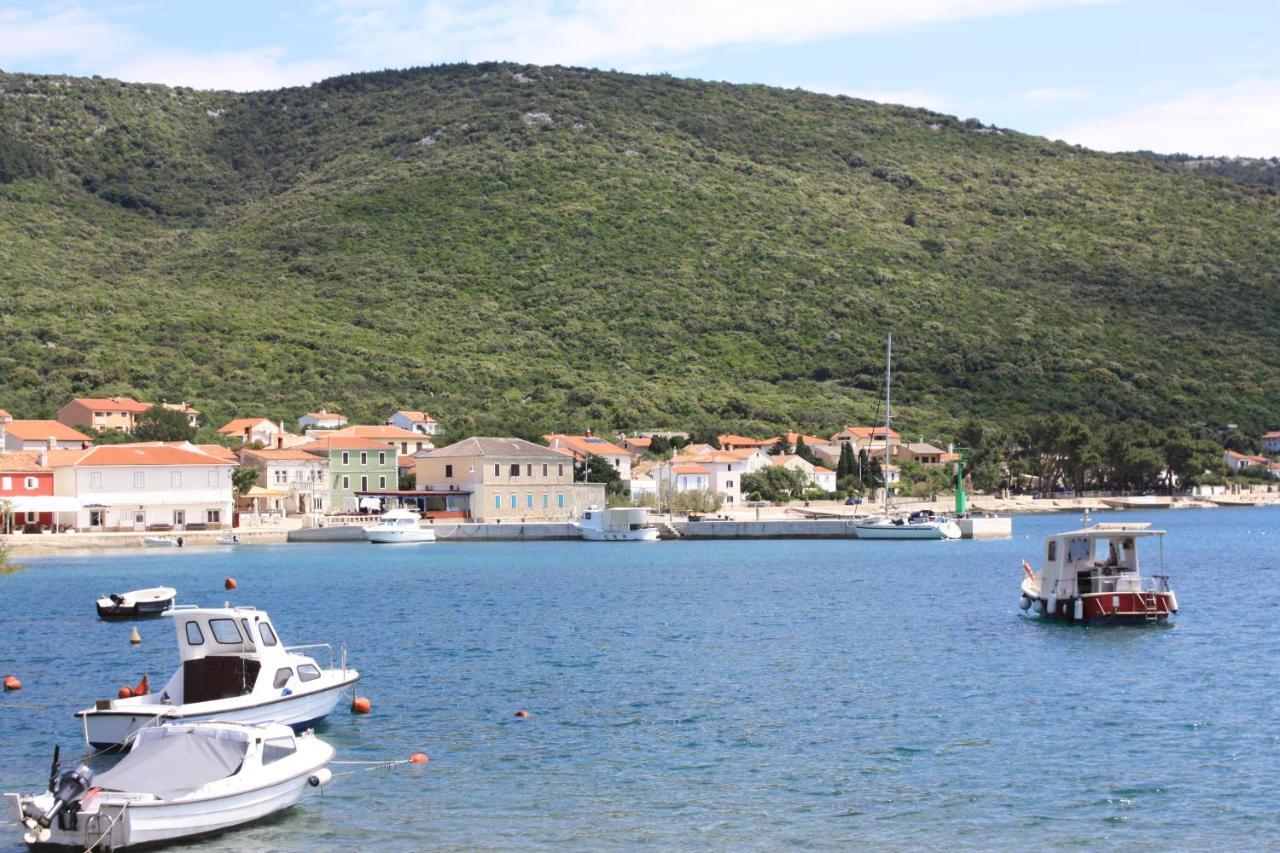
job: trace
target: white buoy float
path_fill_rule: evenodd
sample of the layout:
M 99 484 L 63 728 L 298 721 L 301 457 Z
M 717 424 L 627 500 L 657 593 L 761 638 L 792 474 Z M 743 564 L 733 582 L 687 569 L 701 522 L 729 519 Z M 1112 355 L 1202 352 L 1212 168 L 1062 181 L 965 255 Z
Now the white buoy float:
M 1027 595 L 1022 595 L 1019 600 L 1018 604 L 1020 609 L 1024 611 L 1028 610 L 1031 605 L 1031 600 Z
M 1083 621 L 1083 599 L 1078 597 L 1074 599 L 1073 612 L 1073 617 L 1075 621 Z

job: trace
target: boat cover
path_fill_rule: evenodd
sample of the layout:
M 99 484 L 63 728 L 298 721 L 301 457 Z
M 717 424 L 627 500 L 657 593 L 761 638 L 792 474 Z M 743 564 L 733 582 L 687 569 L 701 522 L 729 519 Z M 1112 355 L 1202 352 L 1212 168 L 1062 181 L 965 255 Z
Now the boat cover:
M 142 740 L 114 767 L 94 778 L 94 784 L 106 790 L 139 793 L 149 793 L 166 800 L 176 799 L 210 782 L 232 775 L 241 764 L 247 751 L 248 743 L 243 732 L 222 730 L 194 730 L 185 728 L 159 727 Z

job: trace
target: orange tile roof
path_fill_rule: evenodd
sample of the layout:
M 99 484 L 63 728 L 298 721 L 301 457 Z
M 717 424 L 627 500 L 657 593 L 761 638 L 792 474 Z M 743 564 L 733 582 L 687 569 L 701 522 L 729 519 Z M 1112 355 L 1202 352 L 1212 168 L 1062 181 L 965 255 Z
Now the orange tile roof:
M 397 458 L 397 466 L 400 468 L 416 467 L 417 457 L 413 455 L 402 455 Z
M 16 452 L 0 453 L 0 472 L 9 473 L 34 473 L 49 472 L 49 467 L 41 466 L 38 461 L 40 451 L 14 451 Z
M 221 460 L 238 463 L 239 460 L 234 451 L 221 445 L 213 444 L 199 444 L 195 446 L 208 455 Z
M 355 437 L 372 439 L 393 440 L 402 441 L 406 440 L 421 441 L 429 441 L 430 437 L 392 425 L 354 425 L 331 431 L 331 435 L 335 437 Z
M 88 408 L 135 412 L 140 413 L 152 408 L 151 404 L 145 403 L 126 397 L 113 397 L 111 398 L 74 398 L 71 402 L 78 403 Z
M 652 439 L 647 437 L 631 437 L 623 440 L 627 442 L 627 443 L 636 445 L 638 447 L 642 447 L 646 448 L 651 447 Z
M 825 439 L 809 435 L 799 434 L 795 432 L 788 432 L 785 435 L 789 444 L 794 447 L 798 440 L 803 440 L 804 444 L 809 445 L 822 445 L 831 443 L 829 439 Z
M 218 433 L 229 435 L 243 435 L 245 428 L 251 428 L 264 422 L 264 421 L 274 427 L 276 423 L 264 417 L 258 418 L 245 418 L 233 419 L 218 429 Z
M 672 472 L 678 474 L 708 474 L 710 471 L 701 465 L 695 464 L 687 464 L 678 464 L 672 465 Z
M 584 456 L 588 455 L 605 456 L 630 456 L 630 452 L 602 438 L 595 436 L 582 436 L 562 434 L 549 434 L 543 436 L 544 441 L 549 442 L 557 441 L 566 447 L 557 449 L 570 449 L 575 455 Z
M 1280 438 L 1280 430 L 1276 431 L 1271 431 L 1266 433 L 1261 437 L 1264 439 Z
M 326 436 L 296 447 L 315 453 L 327 453 L 333 450 L 360 449 L 387 450 L 387 445 L 383 442 L 355 436 Z
M 242 456 L 259 458 L 265 461 L 298 461 L 315 462 L 320 460 L 317 454 L 306 451 L 301 447 L 281 449 L 246 449 L 241 451 Z
M 13 420 L 4 427 L 7 432 L 23 440 L 43 440 L 51 437 L 56 440 L 67 441 L 77 441 L 92 442 L 91 438 L 55 420 Z
M 84 466 L 121 466 L 154 465 L 174 466 L 187 465 L 227 465 L 235 462 L 215 458 L 197 449 L 163 444 L 145 443 L 95 446 L 85 450 L 48 451 L 49 467 Z
M 717 435 L 717 441 L 722 448 L 730 444 L 745 447 L 769 447 L 777 443 L 778 439 L 776 436 L 768 439 L 759 439 L 730 434 Z
M 400 414 L 405 416 L 411 420 L 419 422 L 432 423 L 437 421 L 427 413 L 419 411 L 397 410 L 394 414 Z
M 821 466 L 814 466 L 814 474 L 831 474 L 836 473 L 833 471 L 825 467 Z
M 12 418 L 11 414 L 5 410 L 0 409 L 0 418 Z
M 863 440 L 883 439 L 885 435 L 885 429 L 881 427 L 851 426 L 845 426 L 847 427 L 834 435 L 839 435 L 847 433 L 858 439 Z M 890 428 L 888 435 L 890 439 L 898 439 L 901 435 Z
M 323 420 L 336 419 L 345 421 L 347 418 L 340 414 L 332 412 L 309 412 L 306 416 L 316 419 Z

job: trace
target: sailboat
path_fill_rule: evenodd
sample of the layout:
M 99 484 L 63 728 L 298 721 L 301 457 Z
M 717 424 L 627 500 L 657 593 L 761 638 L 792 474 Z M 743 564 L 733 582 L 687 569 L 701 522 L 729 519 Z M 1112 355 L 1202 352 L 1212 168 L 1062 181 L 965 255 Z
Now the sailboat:
M 857 539 L 957 539 L 961 537 L 961 530 L 955 522 L 945 517 L 931 517 L 925 514 L 914 514 L 908 517 L 901 514 L 893 515 L 890 506 L 890 492 L 886 477 L 884 488 L 884 505 L 882 514 L 868 517 L 855 525 Z M 891 391 L 892 333 L 888 337 L 886 361 L 885 401 L 884 464 L 886 472 L 890 463 Z

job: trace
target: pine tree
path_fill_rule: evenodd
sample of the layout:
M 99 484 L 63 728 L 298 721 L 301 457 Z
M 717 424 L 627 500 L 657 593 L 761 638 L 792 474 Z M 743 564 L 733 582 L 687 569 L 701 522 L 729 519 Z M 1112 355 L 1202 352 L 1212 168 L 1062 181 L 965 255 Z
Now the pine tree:
M 840 454 L 837 465 L 837 480 L 842 479 L 850 474 L 854 473 L 854 462 L 851 445 L 847 443 L 842 443 Z

